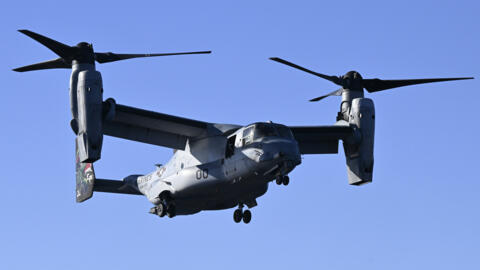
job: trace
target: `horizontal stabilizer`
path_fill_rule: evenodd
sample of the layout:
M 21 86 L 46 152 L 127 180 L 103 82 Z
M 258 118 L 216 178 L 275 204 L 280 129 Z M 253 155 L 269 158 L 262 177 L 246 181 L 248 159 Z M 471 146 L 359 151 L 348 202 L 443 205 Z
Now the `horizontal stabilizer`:
M 117 193 L 121 194 L 140 195 L 144 195 L 129 185 L 124 181 L 113 180 L 103 179 L 96 179 L 94 185 L 93 190 L 98 192 Z

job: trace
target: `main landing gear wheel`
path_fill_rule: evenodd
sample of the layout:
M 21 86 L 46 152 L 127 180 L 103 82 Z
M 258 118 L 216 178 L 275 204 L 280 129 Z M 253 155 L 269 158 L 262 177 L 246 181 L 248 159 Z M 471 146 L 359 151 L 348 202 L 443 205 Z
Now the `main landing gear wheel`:
M 170 202 L 162 201 L 161 203 L 151 208 L 149 212 L 152 214 L 155 214 L 159 216 L 160 217 L 168 216 L 170 218 L 174 218 L 172 217 L 176 216 L 176 206 L 174 202 Z
M 165 209 L 167 209 L 162 205 L 164 204 L 159 204 L 159 205 L 152 207 L 149 212 L 151 214 L 158 215 L 156 216 L 162 217 L 166 215 L 166 213 Z
M 166 209 L 164 205 L 162 204 L 160 204 L 156 206 L 156 214 L 160 217 L 164 217 L 166 214 Z

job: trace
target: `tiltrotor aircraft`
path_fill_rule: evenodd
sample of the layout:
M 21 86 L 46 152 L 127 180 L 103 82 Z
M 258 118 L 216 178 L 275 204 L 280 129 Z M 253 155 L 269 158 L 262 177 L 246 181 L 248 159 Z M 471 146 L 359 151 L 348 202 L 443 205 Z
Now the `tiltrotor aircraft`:
M 122 54 L 94 52 L 92 45 L 82 42 L 74 46 L 69 46 L 27 30 L 18 30 L 22 33 L 37 41 L 57 54 L 61 58 L 15 69 L 19 72 L 57 68 L 71 68 L 70 87 L 70 97 L 72 117 L 71 126 L 76 136 L 76 202 L 82 202 L 92 197 L 93 191 L 145 195 L 154 206 L 149 211 L 161 217 L 193 214 L 205 210 L 218 210 L 236 207 L 233 217 L 235 222 L 250 223 L 252 213 L 243 206 L 250 208 L 257 205 L 256 199 L 266 193 L 269 182 L 274 181 L 278 184 L 288 185 L 290 172 L 301 163 L 301 154 L 337 154 L 339 140 L 343 141 L 349 185 L 360 185 L 371 182 L 374 163 L 374 143 L 375 113 L 373 100 L 364 97 L 364 90 L 375 92 L 403 86 L 444 81 L 470 79 L 474 78 L 452 78 L 397 80 L 363 79 L 357 71 L 351 71 L 342 76 L 329 76 L 309 70 L 279 58 L 271 59 L 330 81 L 340 86 L 338 90 L 311 100 L 317 101 L 329 96 L 341 96 L 342 100 L 335 124 L 323 126 L 290 126 L 269 122 L 259 122 L 244 126 L 203 122 L 117 104 L 112 97 L 104 101 L 101 72 L 96 71 L 95 62 L 104 63 L 133 58 L 170 55 L 211 53 L 210 51 L 156 54 Z M 167 164 L 157 166 L 156 170 L 146 175 L 129 175 L 121 181 L 96 178 L 92 164 L 101 157 L 103 135 L 111 136 L 175 149 L 174 154 Z

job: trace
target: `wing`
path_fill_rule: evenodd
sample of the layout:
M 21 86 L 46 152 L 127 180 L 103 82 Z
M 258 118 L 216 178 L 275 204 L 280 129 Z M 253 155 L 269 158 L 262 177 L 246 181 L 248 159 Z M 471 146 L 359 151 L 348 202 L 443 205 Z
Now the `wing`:
M 230 125 L 215 124 L 174 116 L 132 107 L 105 102 L 104 104 L 107 109 L 107 117 L 103 124 L 103 134 L 111 136 L 175 149 L 184 150 L 187 139 L 194 138 L 198 138 L 217 133 L 221 134 L 226 131 L 233 128 L 238 128 L 238 126 Z
M 354 129 L 347 125 L 333 125 L 331 126 L 293 126 L 289 127 L 293 134 L 299 145 L 301 155 L 302 154 L 334 154 L 338 153 L 338 142 L 340 139 L 345 140 L 354 135 Z

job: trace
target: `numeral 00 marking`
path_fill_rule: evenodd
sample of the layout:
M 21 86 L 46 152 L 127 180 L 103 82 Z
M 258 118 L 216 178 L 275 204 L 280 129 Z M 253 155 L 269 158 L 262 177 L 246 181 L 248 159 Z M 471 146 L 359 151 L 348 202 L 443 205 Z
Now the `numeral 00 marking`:
M 203 179 L 207 179 L 208 177 L 208 169 L 201 169 L 200 171 L 200 169 L 196 171 L 196 179 L 199 180 L 203 178 Z

